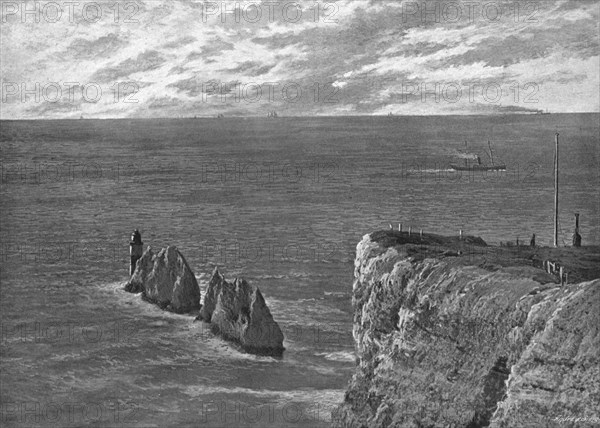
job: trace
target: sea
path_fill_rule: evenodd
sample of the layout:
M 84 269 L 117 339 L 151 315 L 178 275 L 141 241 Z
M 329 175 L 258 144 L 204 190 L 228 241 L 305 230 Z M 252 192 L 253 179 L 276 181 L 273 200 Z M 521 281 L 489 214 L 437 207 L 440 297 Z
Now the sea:
M 1 311 L 0 378 L 1 426 L 6 427 L 329 427 L 331 409 L 341 402 L 355 366 L 351 302 L 355 246 L 366 233 L 391 227 L 426 233 L 476 235 L 491 243 L 527 243 L 535 232 L 537 245 L 553 244 L 556 134 L 559 140 L 559 245 L 571 245 L 575 213 L 579 214 L 583 245 L 599 244 L 599 114 L 543 114 L 490 116 L 240 118 L 0 121 L 0 307 Z M 239 276 L 258 286 L 285 337 L 283 358 L 251 355 L 215 336 L 191 316 L 168 313 L 121 289 L 129 276 L 129 238 L 137 227 L 145 245 L 157 250 L 173 244 L 183 253 L 204 292 L 215 266 L 229 281 Z M 450 164 L 472 165 L 478 157 L 483 165 L 506 164 L 506 171 L 455 171 Z

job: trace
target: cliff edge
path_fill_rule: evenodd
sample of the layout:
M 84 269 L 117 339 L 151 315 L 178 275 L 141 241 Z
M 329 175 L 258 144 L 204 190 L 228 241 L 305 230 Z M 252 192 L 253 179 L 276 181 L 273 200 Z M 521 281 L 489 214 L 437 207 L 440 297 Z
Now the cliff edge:
M 365 236 L 357 246 L 353 290 L 354 323 L 353 334 L 356 343 L 357 367 L 341 405 L 333 413 L 333 425 L 339 427 L 572 427 L 599 426 L 600 370 L 599 359 L 600 289 L 598 248 L 561 249 L 489 247 L 480 238 L 466 237 L 462 240 L 432 235 L 421 238 L 393 231 L 384 231 Z M 547 256 L 558 260 L 570 270 L 570 284 L 561 286 L 553 276 L 538 267 Z

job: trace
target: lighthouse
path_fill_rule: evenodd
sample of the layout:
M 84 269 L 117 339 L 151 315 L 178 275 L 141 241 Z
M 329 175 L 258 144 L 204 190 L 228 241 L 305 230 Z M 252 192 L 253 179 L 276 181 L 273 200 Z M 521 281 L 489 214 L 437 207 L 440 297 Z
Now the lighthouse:
M 143 243 L 141 239 L 141 235 L 137 228 L 132 234 L 130 244 L 130 253 L 131 257 L 130 270 L 130 275 L 133 275 L 136 267 L 137 262 L 141 257 L 143 253 Z

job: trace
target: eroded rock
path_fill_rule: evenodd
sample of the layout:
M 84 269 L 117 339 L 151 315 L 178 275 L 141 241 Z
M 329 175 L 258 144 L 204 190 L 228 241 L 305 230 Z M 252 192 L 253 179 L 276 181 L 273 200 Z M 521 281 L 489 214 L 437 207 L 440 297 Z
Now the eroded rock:
M 207 289 L 200 314 L 197 319 L 210 323 L 212 330 L 224 338 L 240 344 L 246 351 L 259 354 L 280 355 L 283 351 L 283 334 L 279 326 L 274 320 L 259 289 L 243 279 L 236 279 L 231 283 L 226 281 L 224 277 L 215 269 Z
M 200 289 L 194 274 L 183 256 L 176 247 L 170 246 L 163 249 L 156 255 L 149 246 L 138 261 L 134 273 L 126 285 L 125 290 L 134 293 L 141 292 L 144 299 L 156 304 L 164 309 L 179 313 L 186 313 L 200 309 Z

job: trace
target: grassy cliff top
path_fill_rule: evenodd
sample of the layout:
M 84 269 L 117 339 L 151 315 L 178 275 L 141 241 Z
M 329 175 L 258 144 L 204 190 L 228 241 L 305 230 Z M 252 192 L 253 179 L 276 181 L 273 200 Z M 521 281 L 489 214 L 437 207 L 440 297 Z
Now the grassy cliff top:
M 568 274 L 568 283 L 587 281 L 600 278 L 600 246 L 564 247 L 532 247 L 523 245 L 517 246 L 489 246 L 482 238 L 464 235 L 462 239 L 457 236 L 447 236 L 425 233 L 421 238 L 418 232 L 410 235 L 406 232 L 383 230 L 370 234 L 371 240 L 380 244 L 383 248 L 394 247 L 405 251 L 409 256 L 419 259 L 428 257 L 441 258 L 452 258 L 451 263 L 458 265 L 464 265 L 477 266 L 492 271 L 505 267 L 517 268 L 532 267 L 540 270 L 535 279 L 542 283 L 553 282 L 558 282 L 557 278 L 544 272 L 543 265 L 545 259 L 562 265 Z

